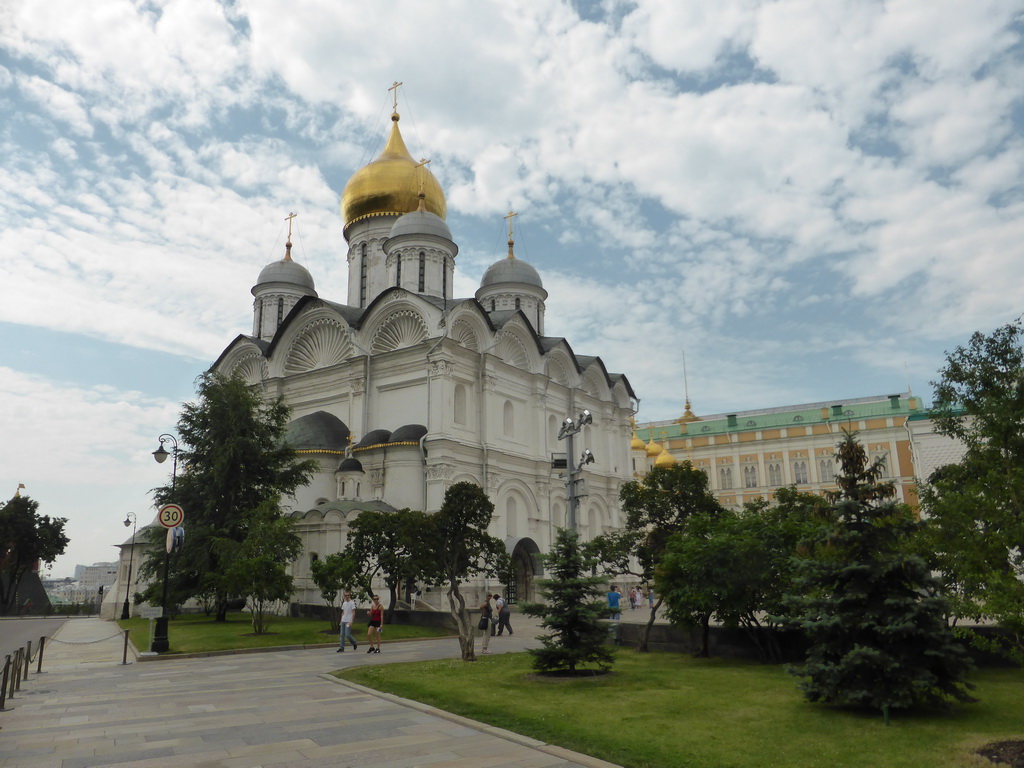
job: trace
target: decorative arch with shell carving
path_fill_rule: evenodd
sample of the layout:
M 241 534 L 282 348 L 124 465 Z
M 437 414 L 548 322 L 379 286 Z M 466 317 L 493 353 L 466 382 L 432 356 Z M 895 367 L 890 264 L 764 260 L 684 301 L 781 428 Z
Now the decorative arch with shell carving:
M 341 322 L 327 318 L 321 318 L 310 323 L 300 334 L 291 345 L 286 356 L 284 367 L 285 373 L 297 373 L 332 366 L 345 361 L 352 353 L 352 346 L 347 329 Z
M 388 317 L 385 321 L 377 330 L 373 337 L 371 352 L 377 354 L 388 352 L 417 344 L 421 342 L 427 338 L 427 327 L 421 316 L 412 310 L 399 310 Z

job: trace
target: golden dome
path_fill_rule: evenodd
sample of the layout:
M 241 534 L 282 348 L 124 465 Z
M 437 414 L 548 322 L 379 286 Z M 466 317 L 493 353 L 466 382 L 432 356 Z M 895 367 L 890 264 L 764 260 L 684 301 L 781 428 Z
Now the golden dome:
M 399 115 L 395 112 L 392 116 L 392 129 L 387 144 L 379 157 L 356 172 L 347 183 L 342 195 L 341 210 L 346 229 L 354 222 L 373 216 L 406 214 L 417 210 L 421 185 L 425 196 L 425 209 L 443 219 L 446 215 L 446 200 L 441 186 L 425 164 L 416 162 L 408 151 L 398 128 Z
M 663 451 L 662 447 L 655 442 L 652 437 L 650 441 L 646 446 L 646 456 L 651 457 L 659 456 Z
M 663 450 L 654 463 L 655 467 L 668 467 L 676 465 L 677 461 L 668 450 Z
M 642 451 L 645 450 L 645 443 L 634 433 L 631 442 L 631 450 L 638 450 Z

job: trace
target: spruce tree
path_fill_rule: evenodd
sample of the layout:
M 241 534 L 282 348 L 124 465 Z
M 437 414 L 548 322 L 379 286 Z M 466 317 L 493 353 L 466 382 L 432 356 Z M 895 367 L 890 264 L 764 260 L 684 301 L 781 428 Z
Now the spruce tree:
M 534 668 L 542 673 L 574 675 L 592 673 L 591 665 L 602 672 L 611 668 L 615 658 L 605 644 L 608 633 L 607 626 L 600 620 L 610 615 L 602 587 L 604 577 L 589 575 L 596 561 L 581 549 L 578 533 L 567 529 L 558 529 L 552 550 L 544 559 L 550 577 L 536 582 L 548 604 L 524 604 L 521 609 L 528 615 L 542 617 L 542 626 L 550 632 L 540 637 L 544 648 L 530 650 Z
M 882 709 L 888 722 L 889 710 L 975 700 L 966 692 L 972 687 L 965 679 L 973 665 L 946 621 L 946 603 L 936 592 L 938 585 L 923 559 L 911 553 L 909 544 L 919 524 L 906 506 L 895 502 L 893 484 L 881 481 L 883 466 L 880 459 L 870 464 L 864 447 L 848 432 L 838 447 L 836 458 L 842 468 L 836 479 L 838 490 L 829 494 L 831 512 L 814 541 L 807 542 L 797 566 L 796 587 L 801 596 L 789 598 L 787 623 L 802 630 L 810 644 L 805 663 L 791 672 L 804 679 L 800 686 L 809 701 Z

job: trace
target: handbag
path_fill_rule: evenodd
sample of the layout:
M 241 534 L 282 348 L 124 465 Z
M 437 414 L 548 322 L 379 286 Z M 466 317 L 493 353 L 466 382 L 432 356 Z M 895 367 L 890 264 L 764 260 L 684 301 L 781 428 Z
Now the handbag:
M 482 616 L 478 623 L 478 630 L 487 630 L 489 622 L 487 617 Z

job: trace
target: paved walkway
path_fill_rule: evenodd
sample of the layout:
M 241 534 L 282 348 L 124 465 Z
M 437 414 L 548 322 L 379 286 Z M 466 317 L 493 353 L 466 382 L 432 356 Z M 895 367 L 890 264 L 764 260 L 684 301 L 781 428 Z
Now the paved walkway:
M 458 640 L 446 639 L 385 644 L 380 655 L 330 649 L 293 650 L 187 659 L 171 659 L 122 665 L 123 637 L 114 623 L 93 618 L 68 621 L 45 646 L 42 675 L 33 672 L 0 717 L 0 768 L 88 768 L 111 765 L 120 768 L 328 768 L 409 768 L 572 767 L 615 768 L 611 764 L 399 698 L 340 681 L 326 674 L 340 667 L 458 657 Z M 491 638 L 491 653 L 520 651 L 536 643 L 537 626 L 529 617 L 513 616 L 514 636 Z

